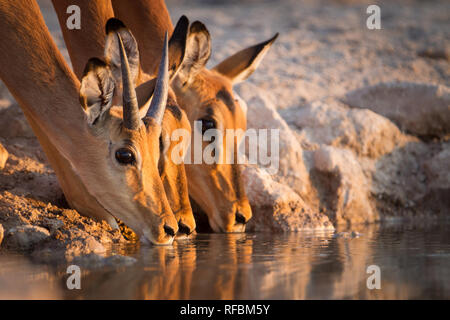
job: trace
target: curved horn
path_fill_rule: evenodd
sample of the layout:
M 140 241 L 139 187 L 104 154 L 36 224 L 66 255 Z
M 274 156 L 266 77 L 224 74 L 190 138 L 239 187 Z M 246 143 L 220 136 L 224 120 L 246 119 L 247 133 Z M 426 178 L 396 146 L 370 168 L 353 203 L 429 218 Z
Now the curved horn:
M 154 92 L 150 106 L 147 112 L 146 116 L 154 118 L 158 124 L 161 124 L 164 114 L 167 102 L 169 86 L 168 55 L 168 35 L 167 30 L 165 34 L 164 45 L 162 55 L 155 87 Z
M 140 120 L 138 103 L 135 90 L 134 85 L 131 74 L 125 49 L 121 38 L 119 32 L 117 35 L 118 39 L 120 55 L 121 63 L 121 67 L 123 86 L 123 121 L 125 127 L 131 130 L 136 130 L 139 128 L 141 120 Z

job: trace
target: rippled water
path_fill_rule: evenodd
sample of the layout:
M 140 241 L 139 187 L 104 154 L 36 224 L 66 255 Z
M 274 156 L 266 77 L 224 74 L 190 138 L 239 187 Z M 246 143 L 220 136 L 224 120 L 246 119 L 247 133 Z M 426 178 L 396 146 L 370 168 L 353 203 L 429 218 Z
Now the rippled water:
M 131 266 L 111 267 L 89 270 L 84 269 L 81 281 L 82 290 L 67 290 L 65 283 L 67 276 L 63 267 L 39 266 L 26 266 L 16 259 L 0 260 L 0 297 L 51 298 L 194 299 L 371 299 L 450 298 L 450 222 L 441 221 L 429 223 L 374 225 L 356 229 L 363 234 L 357 238 L 336 237 L 334 233 L 317 233 L 309 232 L 289 234 L 199 234 L 195 239 L 178 242 L 172 247 L 133 247 L 121 249 L 138 261 Z M 381 289 L 369 290 L 365 284 L 369 275 L 365 271 L 369 265 L 378 265 L 381 271 Z

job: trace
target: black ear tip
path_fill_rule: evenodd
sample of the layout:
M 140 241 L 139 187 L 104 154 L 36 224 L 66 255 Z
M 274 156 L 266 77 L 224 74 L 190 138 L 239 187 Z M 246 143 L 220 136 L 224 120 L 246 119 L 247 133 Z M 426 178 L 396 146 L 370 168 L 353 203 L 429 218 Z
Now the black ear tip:
M 186 34 L 189 26 L 189 22 L 188 18 L 184 15 L 182 16 L 181 16 L 176 25 L 174 31 L 175 34 L 182 33 Z
M 273 37 L 259 44 L 259 45 L 264 47 L 267 46 L 271 46 L 275 41 L 278 37 L 279 35 L 278 31 Z
M 177 24 L 180 23 L 186 24 L 186 23 L 188 24 L 189 23 L 189 19 L 185 16 L 187 15 L 182 15 L 178 21 Z
M 93 71 L 97 69 L 98 68 L 103 68 L 107 66 L 105 62 L 102 59 L 95 57 L 89 59 L 84 69 L 83 73 L 83 77 L 89 73 L 91 71 Z
M 269 43 L 273 43 L 278 37 L 279 35 L 278 31 L 270 40 L 269 38 Z
M 190 28 L 190 32 L 193 33 L 199 33 L 204 32 L 208 34 L 209 36 L 209 32 L 206 27 L 203 23 L 199 21 L 194 21 L 196 22 L 193 22 Z
M 115 32 L 121 29 L 122 28 L 126 28 L 123 22 L 120 20 L 116 18 L 111 18 L 107 21 L 105 29 L 107 35 L 108 34 L 111 32 Z

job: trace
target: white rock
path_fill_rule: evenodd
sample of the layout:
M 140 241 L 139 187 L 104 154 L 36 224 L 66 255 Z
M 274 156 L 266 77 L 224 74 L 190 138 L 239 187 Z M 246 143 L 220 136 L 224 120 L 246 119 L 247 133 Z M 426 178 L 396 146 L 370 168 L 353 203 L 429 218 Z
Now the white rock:
M 358 156 L 378 157 L 392 151 L 394 148 L 402 145 L 408 140 L 390 120 L 369 110 L 351 109 L 335 101 L 324 102 L 322 101 L 316 101 L 308 105 L 300 108 L 284 110 L 283 115 L 290 125 L 291 124 L 297 127 L 301 135 L 303 135 L 310 144 L 324 144 L 339 147 L 351 148 Z
M 345 99 L 347 103 L 353 107 L 370 109 L 390 119 L 394 122 L 403 130 L 419 136 L 434 136 L 443 137 L 450 132 L 450 88 L 440 85 L 401 82 L 399 83 L 381 83 L 377 85 L 365 87 L 347 93 Z
M 323 146 L 314 153 L 314 159 L 315 169 L 320 173 L 325 174 L 324 183 L 316 185 L 323 199 L 326 203 L 326 207 L 332 212 L 332 221 L 340 224 L 344 223 L 353 224 L 372 222 L 378 220 L 378 213 L 373 209 L 369 198 L 370 192 L 370 186 L 356 158 L 350 150 L 344 150 L 329 146 Z
M 247 103 L 247 129 L 279 129 L 279 152 L 274 155 L 274 162 L 278 164 L 278 171 L 274 174 L 271 173 L 273 179 L 288 186 L 300 195 L 305 196 L 308 194 L 310 187 L 309 182 L 309 178 L 304 159 L 303 151 L 299 142 L 292 131 L 284 120 L 277 111 L 274 97 L 269 92 L 262 90 L 255 86 L 249 83 L 242 83 L 237 90 L 242 99 Z
M 433 183 L 433 179 L 429 179 L 430 175 L 435 175 L 431 171 L 427 174 L 426 169 L 426 165 L 421 166 L 421 163 L 428 162 L 436 151 L 436 146 L 430 145 L 420 142 L 409 143 L 380 158 L 375 161 L 371 170 L 372 186 L 372 195 L 383 201 L 387 206 L 383 205 L 383 211 L 384 215 L 404 215 L 401 209 L 413 207 L 415 202 L 417 204 L 422 204 L 425 196 L 433 189 L 428 184 Z
M 253 216 L 248 225 L 248 230 L 294 231 L 305 230 L 321 230 L 328 229 L 333 230 L 334 228 L 326 215 L 319 213 L 314 213 L 298 194 L 286 185 L 281 184 L 273 180 L 270 175 L 263 170 L 255 167 L 246 167 L 243 171 L 244 183 L 247 191 L 247 195 L 252 206 Z

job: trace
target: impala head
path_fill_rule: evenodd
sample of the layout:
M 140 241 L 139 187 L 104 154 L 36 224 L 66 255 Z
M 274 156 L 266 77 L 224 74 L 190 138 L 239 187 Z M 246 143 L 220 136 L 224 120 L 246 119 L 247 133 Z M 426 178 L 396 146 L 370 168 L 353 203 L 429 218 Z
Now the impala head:
M 211 70 L 204 68 L 211 54 L 211 41 L 209 33 L 205 26 L 200 22 L 196 21 L 190 27 L 186 48 L 186 56 L 178 73 L 172 84 L 180 104 L 187 113 L 191 123 L 192 130 L 198 130 L 193 126 L 193 121 L 201 121 L 203 132 L 208 129 L 216 129 L 221 131 L 224 137 L 226 129 L 239 129 L 246 130 L 246 105 L 232 92 L 233 85 L 247 79 L 256 68 L 275 40 L 277 35 L 267 41 L 240 51 L 225 60 Z M 231 232 L 245 232 L 245 225 L 252 216 L 251 208 L 244 190 L 241 176 L 240 167 L 237 163 L 226 164 L 222 162 L 217 164 L 186 164 L 186 171 L 189 182 L 189 194 L 207 215 L 210 225 L 214 231 Z M 225 150 L 237 150 L 237 145 L 241 142 L 236 139 L 230 144 L 223 138 L 221 157 L 225 154 Z M 211 142 L 204 142 L 203 149 Z
M 161 138 L 161 147 L 162 151 L 159 161 L 159 171 L 169 203 L 178 222 L 179 230 L 176 238 L 188 236 L 195 230 L 196 225 L 189 199 L 188 188 L 188 182 L 186 176 L 185 167 L 183 162 L 184 156 L 190 144 L 190 138 L 191 126 L 186 114 L 178 105 L 176 97 L 172 89 L 169 89 L 169 95 L 167 101 L 166 111 L 164 115 Z M 186 42 L 189 26 L 189 20 L 183 15 L 179 20 L 172 34 L 169 44 L 169 79 L 173 79 L 180 67 L 185 55 Z M 181 131 L 189 135 L 183 136 L 181 141 L 171 141 L 175 131 Z M 172 158 L 173 154 L 178 154 L 179 162 Z
M 107 26 L 108 31 L 105 50 L 106 62 L 96 58 L 90 59 L 86 66 L 80 89 L 80 100 L 86 114 L 87 124 L 92 135 L 90 153 L 91 164 L 98 174 L 92 175 L 90 185 L 97 185 L 97 200 L 113 216 L 120 219 L 139 235 L 155 244 L 167 244 L 172 242 L 178 230 L 178 225 L 167 198 L 158 168 L 161 149 L 160 140 L 169 87 L 168 54 L 167 35 L 157 78 L 149 81 L 137 88 L 135 86 L 139 72 L 139 54 L 134 36 L 117 20 L 110 20 Z M 116 104 L 115 91 L 121 92 L 122 101 Z

